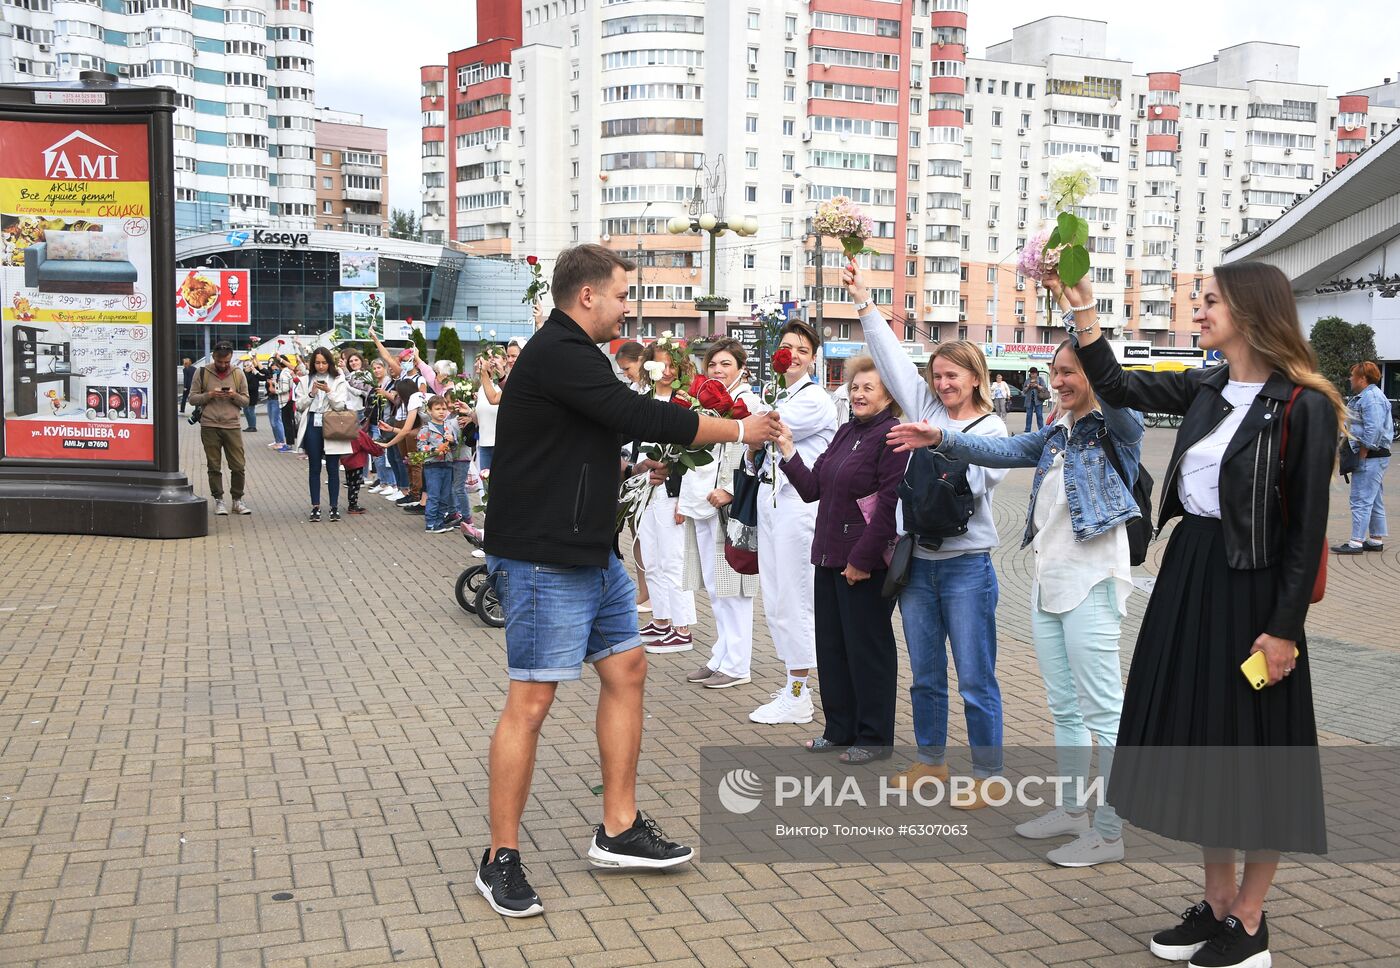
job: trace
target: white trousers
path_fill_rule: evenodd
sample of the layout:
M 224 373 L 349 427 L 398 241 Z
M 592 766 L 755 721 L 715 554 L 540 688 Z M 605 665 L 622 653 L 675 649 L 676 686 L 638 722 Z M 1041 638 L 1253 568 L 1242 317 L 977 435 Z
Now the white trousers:
M 753 626 L 753 599 L 739 595 L 722 597 L 717 594 L 716 575 L 720 516 L 716 514 L 704 519 L 693 519 L 700 556 L 701 575 L 710 600 L 716 626 L 717 637 L 708 662 L 709 667 L 726 675 L 741 678 L 750 675 Z
M 685 554 L 685 528 L 675 523 L 674 516 L 678 499 L 668 497 L 659 487 L 644 511 L 638 527 L 638 537 L 641 543 L 646 577 L 654 620 L 668 620 L 676 626 L 688 627 L 696 621 L 693 592 L 682 590 Z
M 816 668 L 813 594 L 814 574 L 810 559 L 817 508 L 817 503 L 805 504 L 790 485 L 779 489 L 775 508 L 772 487 L 763 483 L 758 498 L 758 536 L 759 574 L 765 617 L 778 657 L 788 670 Z

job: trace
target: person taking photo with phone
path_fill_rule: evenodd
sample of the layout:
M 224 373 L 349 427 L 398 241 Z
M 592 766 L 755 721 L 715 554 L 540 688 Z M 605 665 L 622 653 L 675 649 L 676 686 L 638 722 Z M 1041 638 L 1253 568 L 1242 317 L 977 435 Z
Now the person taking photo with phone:
M 339 521 L 340 472 L 339 459 L 352 452 L 352 440 L 326 440 L 323 430 L 324 415 L 330 410 L 347 410 L 348 389 L 346 380 L 336 365 L 331 351 L 325 347 L 316 347 L 312 352 L 308 373 L 298 391 L 296 404 L 299 420 L 296 446 L 304 450 L 309 457 L 308 478 L 311 508 L 309 519 L 311 523 L 320 523 L 321 467 L 325 464 L 331 521 Z
M 1181 923 L 1152 937 L 1153 954 L 1204 968 L 1268 965 L 1269 937 L 1263 906 L 1283 851 L 1326 853 L 1322 788 L 1304 623 L 1324 556 L 1330 479 L 1346 411 L 1338 391 L 1318 373 L 1313 351 L 1303 335 L 1288 277 L 1275 266 L 1245 262 L 1218 266 L 1202 286 L 1203 300 L 1193 315 L 1203 349 L 1219 351 L 1226 364 L 1177 372 L 1124 370 L 1101 333 L 1089 276 L 1066 288 L 1053 274 L 1045 281 L 1071 315 L 1081 363 L 1097 397 L 1111 406 L 1183 416 L 1162 490 L 1158 527 L 1180 516 L 1167 546 L 1140 630 L 1127 682 L 1108 799 L 1128 823 L 1203 848 L 1205 896 L 1186 910 Z M 1256 689 L 1240 668 L 1255 652 L 1264 655 L 1264 687 Z M 1242 880 L 1237 880 L 1236 848 L 1245 850 Z
M 210 493 L 215 502 L 215 515 L 227 515 L 229 511 L 224 501 L 222 462 L 226 457 L 229 467 L 229 488 L 234 513 L 244 515 L 253 513 L 244 502 L 246 461 L 241 429 L 241 418 L 250 401 L 247 380 L 242 370 L 232 365 L 233 348 L 230 342 L 220 341 L 213 348 L 210 364 L 199 369 L 193 378 L 188 401 L 195 406 L 202 408 L 199 422 L 202 442 L 205 451 Z

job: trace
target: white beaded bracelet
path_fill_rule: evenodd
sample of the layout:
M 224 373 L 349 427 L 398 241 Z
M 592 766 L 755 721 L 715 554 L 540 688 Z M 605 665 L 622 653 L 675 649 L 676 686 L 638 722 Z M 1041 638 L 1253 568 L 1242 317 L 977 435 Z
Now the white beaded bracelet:
M 1083 306 L 1069 306 L 1069 311 L 1076 313 L 1086 311 L 1095 308 L 1095 304 L 1087 304 Z

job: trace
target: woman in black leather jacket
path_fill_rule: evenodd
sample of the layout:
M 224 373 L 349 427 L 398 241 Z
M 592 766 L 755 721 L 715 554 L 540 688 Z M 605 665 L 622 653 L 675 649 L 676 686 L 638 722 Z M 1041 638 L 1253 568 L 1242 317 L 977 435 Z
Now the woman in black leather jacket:
M 1129 674 L 1108 800 L 1129 823 L 1204 848 L 1206 897 L 1187 911 L 1178 927 L 1156 934 L 1150 948 L 1160 957 L 1212 968 L 1267 965 L 1269 957 L 1263 902 L 1277 869 L 1279 851 L 1325 852 L 1326 839 L 1304 620 L 1325 547 L 1329 483 L 1345 410 L 1335 388 L 1317 373 L 1314 354 L 1303 336 L 1288 279 L 1279 269 L 1258 262 L 1220 266 L 1204 284 L 1202 305 L 1194 312 L 1202 349 L 1221 351 L 1227 365 L 1172 373 L 1123 370 L 1101 336 L 1089 277 L 1067 290 L 1053 276 L 1045 281 L 1073 314 L 1082 367 L 1101 399 L 1113 406 L 1184 415 L 1162 491 L 1159 526 L 1178 515 L 1143 621 Z M 1255 651 L 1267 662 L 1267 685 L 1256 691 L 1239 667 Z M 1246 850 L 1242 883 L 1236 881 L 1236 849 Z

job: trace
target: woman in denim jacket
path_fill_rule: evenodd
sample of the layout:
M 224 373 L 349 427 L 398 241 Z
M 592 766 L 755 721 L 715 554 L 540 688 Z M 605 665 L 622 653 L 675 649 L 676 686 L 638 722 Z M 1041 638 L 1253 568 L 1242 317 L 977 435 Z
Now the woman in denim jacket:
M 1350 504 L 1352 523 L 1351 540 L 1333 548 L 1337 554 L 1360 554 L 1366 551 L 1383 551 L 1388 528 L 1383 496 L 1383 480 L 1389 464 L 1391 442 L 1394 432 L 1390 403 L 1378 385 L 1382 376 L 1375 362 L 1367 361 L 1352 367 L 1350 373 L 1351 387 L 1355 395 L 1351 402 L 1348 429 L 1352 439 L 1347 442 L 1359 457 L 1359 465 L 1351 475 Z
M 1035 555 L 1031 608 L 1034 643 L 1055 727 L 1060 775 L 1079 778 L 1081 791 L 1088 771 L 1092 739 L 1099 743 L 1101 772 L 1106 786 L 1123 702 L 1118 640 L 1132 581 L 1126 522 L 1141 516 L 1131 491 L 1140 465 L 1143 418 L 1137 411 L 1113 408 L 1096 400 L 1071 341 L 1063 342 L 1050 365 L 1051 384 L 1060 397 L 1060 418 L 1035 432 L 1002 439 L 943 430 L 926 422 L 902 424 L 892 430 L 888 439 L 902 450 L 931 445 L 940 452 L 985 467 L 1035 467 L 1022 546 L 1032 545 Z M 1066 805 L 1016 827 L 1017 834 L 1032 840 L 1075 834 L 1078 838 L 1049 852 L 1048 860 L 1061 866 L 1080 867 L 1123 859 L 1121 820 L 1109 804 L 1099 806 L 1091 824 L 1085 804 L 1066 789 Z M 1124 471 L 1121 478 L 1105 451 L 1111 445 Z

